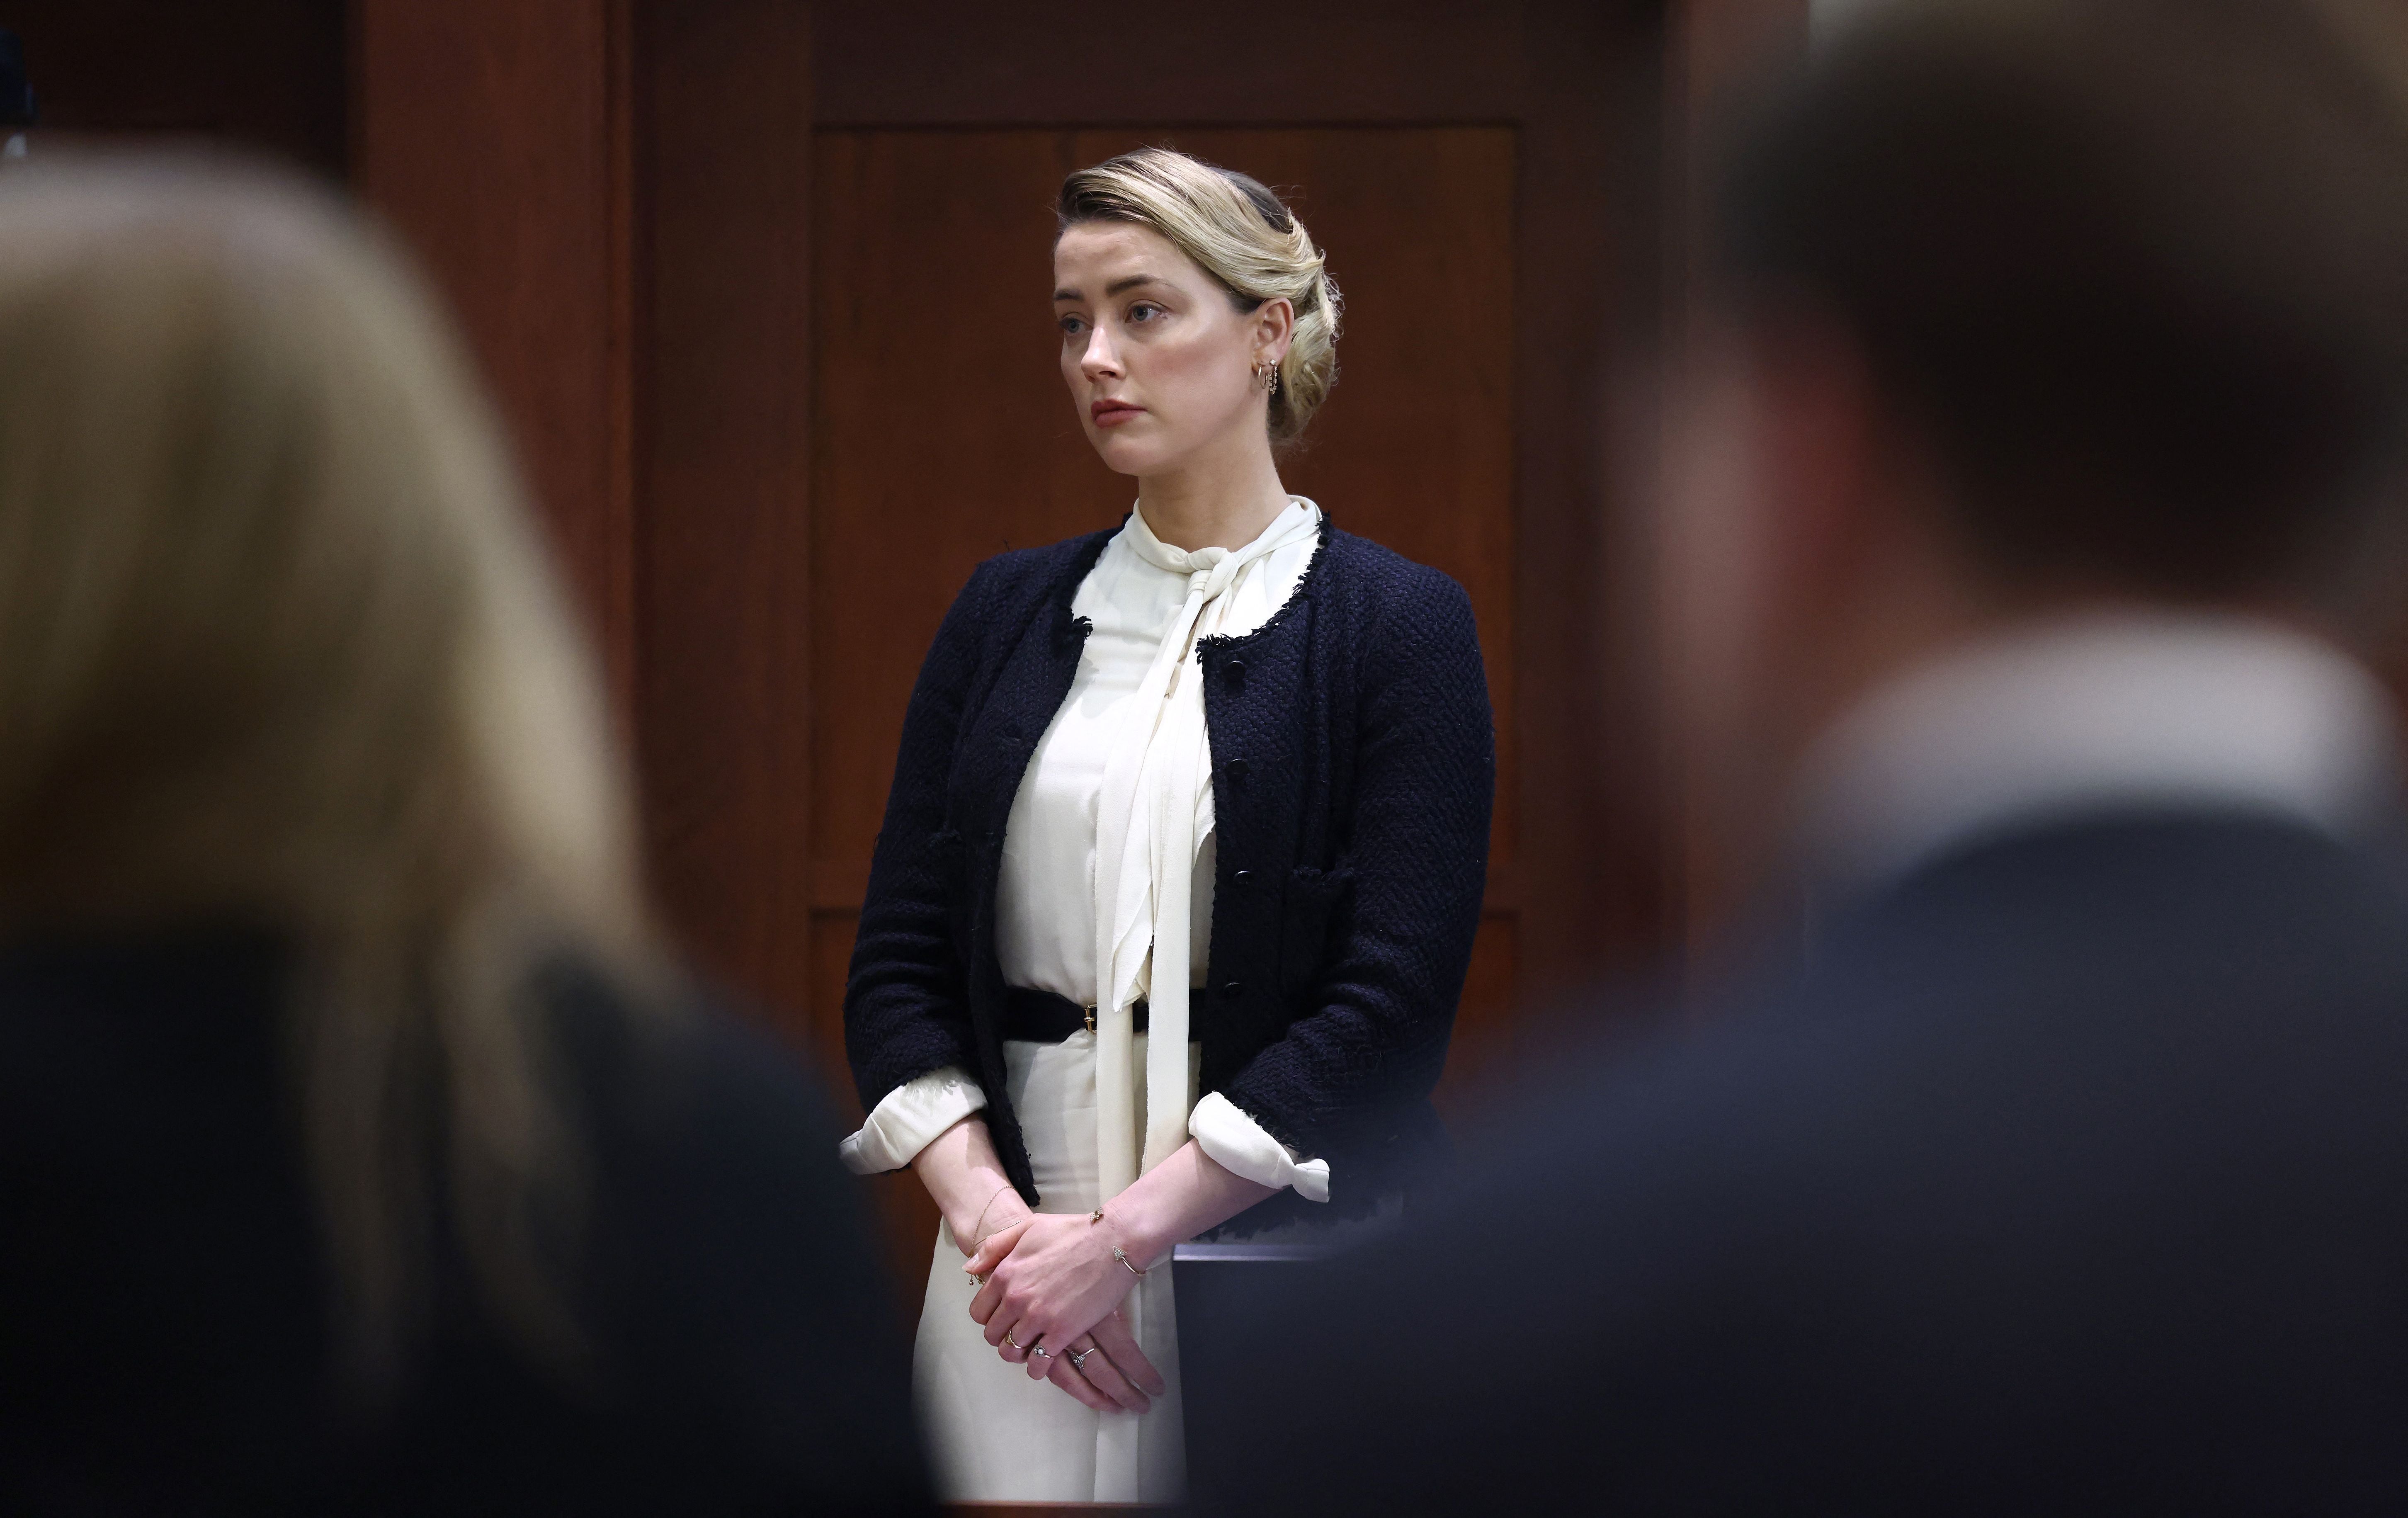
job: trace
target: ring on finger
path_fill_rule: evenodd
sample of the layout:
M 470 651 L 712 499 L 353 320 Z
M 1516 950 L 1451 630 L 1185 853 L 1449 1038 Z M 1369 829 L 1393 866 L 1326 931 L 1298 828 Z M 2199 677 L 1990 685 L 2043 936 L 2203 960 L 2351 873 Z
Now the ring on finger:
M 1014 1350 L 1025 1353 L 1028 1352 L 1018 1344 L 1010 1330 L 1007 1329 L 1004 1335 L 1004 1341 Z
M 1068 1358 L 1074 1368 L 1082 1370 L 1084 1359 L 1097 1353 L 1098 1346 L 1092 1344 L 1083 1351 L 1075 1350 L 1068 1352 Z

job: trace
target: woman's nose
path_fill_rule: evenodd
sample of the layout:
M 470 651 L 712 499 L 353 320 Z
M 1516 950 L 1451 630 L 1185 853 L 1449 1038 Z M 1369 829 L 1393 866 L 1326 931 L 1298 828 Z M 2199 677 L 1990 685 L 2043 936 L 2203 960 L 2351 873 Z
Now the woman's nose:
M 1089 339 L 1082 357 L 1081 365 L 1083 374 L 1090 380 L 1119 376 L 1123 371 L 1106 328 L 1099 323 L 1091 328 Z

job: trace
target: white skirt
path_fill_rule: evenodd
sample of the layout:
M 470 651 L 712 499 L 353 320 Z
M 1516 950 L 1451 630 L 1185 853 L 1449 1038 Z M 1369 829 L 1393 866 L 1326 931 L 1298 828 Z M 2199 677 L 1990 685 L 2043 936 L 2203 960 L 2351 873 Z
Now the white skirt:
M 915 1352 L 914 1394 L 933 1454 L 939 1497 L 946 1501 L 1176 1502 L 1184 1495 L 1184 1449 L 1172 1279 L 1166 1262 L 1135 1284 L 1121 1308 L 1142 1350 L 1170 1387 L 1145 1414 L 1096 1412 L 1052 1384 L 1002 1359 L 968 1310 L 975 1290 L 948 1226 L 940 1223 Z M 1059 1044 L 1005 1041 L 1009 1099 L 1020 1119 L 1043 1212 L 1084 1214 L 1101 1205 L 1096 1128 L 1096 1035 L 1082 1031 Z M 1144 1070 L 1144 1035 L 1140 1034 L 1134 1063 Z

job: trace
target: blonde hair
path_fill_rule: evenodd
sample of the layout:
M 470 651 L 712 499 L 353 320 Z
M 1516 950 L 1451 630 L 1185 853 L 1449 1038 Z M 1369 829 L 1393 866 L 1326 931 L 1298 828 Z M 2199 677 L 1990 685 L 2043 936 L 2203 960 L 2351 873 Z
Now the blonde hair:
M 1097 221 L 1131 222 L 1159 233 L 1226 289 L 1240 311 L 1252 311 L 1271 299 L 1286 299 L 1295 312 L 1294 332 L 1268 399 L 1268 426 L 1275 444 L 1296 441 L 1336 382 L 1341 296 L 1306 227 L 1270 190 L 1250 177 L 1165 148 L 1146 148 L 1073 173 L 1063 183 L 1056 205 L 1059 227 Z
M 581 1346 L 556 1262 L 581 1214 L 581 1155 L 555 1102 L 532 979 L 555 954 L 569 953 L 634 988 L 651 973 L 625 796 L 592 671 L 524 511 L 497 429 L 444 322 L 385 243 L 315 191 L 222 165 L 153 159 L 92 161 L 0 171 L 0 925 L 10 931 L 154 928 L 197 919 L 264 925 L 296 952 L 288 1018 L 304 1145 L 332 1251 L 350 1365 L 374 1385 L 397 1367 L 424 1300 L 431 1200 L 437 1188 L 490 1305 L 524 1349 L 568 1368 Z

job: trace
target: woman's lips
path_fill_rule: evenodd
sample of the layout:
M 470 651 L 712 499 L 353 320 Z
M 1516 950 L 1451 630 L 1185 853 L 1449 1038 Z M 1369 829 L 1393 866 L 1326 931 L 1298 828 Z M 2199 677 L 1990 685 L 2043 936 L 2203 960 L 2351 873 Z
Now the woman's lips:
M 1095 402 L 1091 407 L 1091 416 L 1096 425 L 1108 427 L 1118 425 L 1144 413 L 1144 408 L 1124 401 L 1105 400 Z

